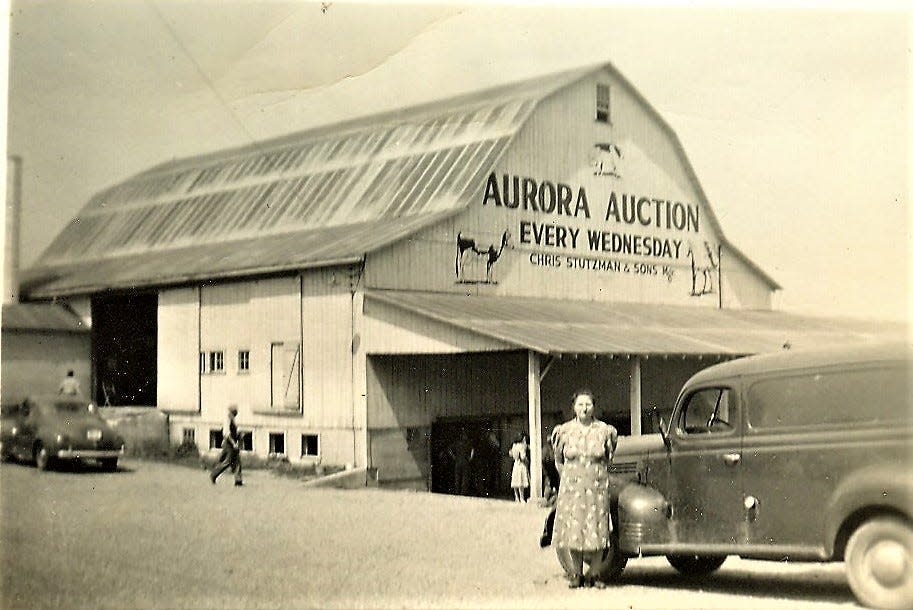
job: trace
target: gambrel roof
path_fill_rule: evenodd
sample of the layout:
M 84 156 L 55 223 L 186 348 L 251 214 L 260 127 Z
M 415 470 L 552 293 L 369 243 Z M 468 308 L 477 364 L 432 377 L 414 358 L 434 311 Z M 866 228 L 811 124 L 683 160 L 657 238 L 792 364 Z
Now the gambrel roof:
M 602 63 L 434 103 L 311 130 L 243 147 L 162 164 L 98 193 L 62 231 L 23 278 L 23 292 L 34 298 L 94 293 L 103 290 L 163 286 L 219 278 L 247 276 L 360 261 L 367 253 L 378 250 L 466 208 L 528 117 L 543 98 L 597 70 L 608 69 L 625 82 L 674 141 L 716 228 L 720 228 L 673 131 L 612 66 Z M 777 284 L 728 243 L 719 229 L 720 239 L 775 289 Z

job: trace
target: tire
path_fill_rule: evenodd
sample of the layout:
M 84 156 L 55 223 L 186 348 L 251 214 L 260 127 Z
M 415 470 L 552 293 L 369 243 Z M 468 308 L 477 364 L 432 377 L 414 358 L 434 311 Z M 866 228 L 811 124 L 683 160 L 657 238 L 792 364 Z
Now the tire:
M 37 443 L 34 450 L 34 458 L 36 466 L 39 471 L 47 471 L 53 466 L 53 459 L 49 451 L 41 443 Z
M 100 465 L 103 471 L 108 472 L 114 472 L 117 470 L 118 458 L 105 458 L 100 460 Z
M 615 545 L 605 550 L 603 556 L 603 562 L 599 572 L 594 576 L 599 580 L 605 583 L 611 583 L 615 581 L 619 578 L 626 566 L 629 557 L 618 551 L 617 540 L 615 540 Z
M 902 518 L 885 516 L 871 519 L 863 523 L 851 536 L 846 547 L 845 558 L 847 576 L 851 590 L 862 605 L 885 610 L 897 610 L 913 608 L 913 526 Z
M 726 559 L 726 556 L 709 556 L 687 555 L 666 555 L 667 561 L 681 574 L 688 577 L 698 577 L 708 575 L 720 568 Z

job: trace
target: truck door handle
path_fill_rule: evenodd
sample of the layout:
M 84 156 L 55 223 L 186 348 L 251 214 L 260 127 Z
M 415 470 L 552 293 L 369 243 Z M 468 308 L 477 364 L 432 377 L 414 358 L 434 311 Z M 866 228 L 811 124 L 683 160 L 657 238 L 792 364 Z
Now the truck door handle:
M 737 453 L 730 453 L 728 454 L 723 454 L 722 459 L 727 465 L 732 466 L 737 465 L 740 461 L 741 455 Z

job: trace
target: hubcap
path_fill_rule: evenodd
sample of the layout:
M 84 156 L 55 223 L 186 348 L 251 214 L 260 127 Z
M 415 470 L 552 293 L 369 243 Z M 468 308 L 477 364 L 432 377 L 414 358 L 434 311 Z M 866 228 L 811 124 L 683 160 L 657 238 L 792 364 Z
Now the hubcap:
M 903 583 L 910 569 L 910 559 L 905 548 L 901 543 L 891 540 L 886 540 L 875 544 L 869 551 L 869 566 L 871 575 L 882 587 L 896 587 Z

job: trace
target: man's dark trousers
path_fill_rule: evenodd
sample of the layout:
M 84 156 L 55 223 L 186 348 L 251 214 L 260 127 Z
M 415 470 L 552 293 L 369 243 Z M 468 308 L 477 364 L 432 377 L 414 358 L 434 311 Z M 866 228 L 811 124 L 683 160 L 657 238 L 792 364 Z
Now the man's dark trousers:
M 220 456 L 219 461 L 215 466 L 211 474 L 211 478 L 214 482 L 229 466 L 234 474 L 234 479 L 236 483 L 242 481 L 242 470 L 240 456 L 240 449 L 232 446 L 224 442 Z

